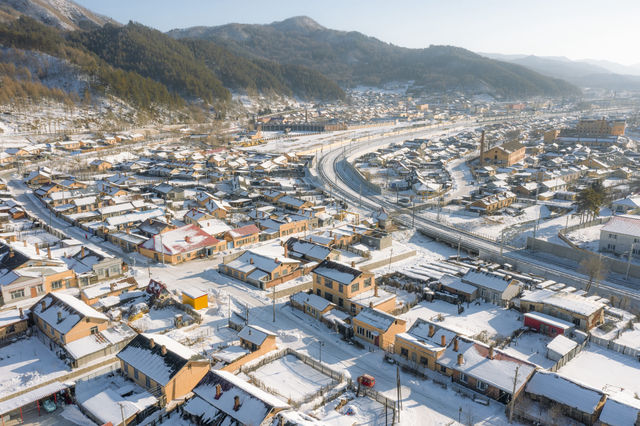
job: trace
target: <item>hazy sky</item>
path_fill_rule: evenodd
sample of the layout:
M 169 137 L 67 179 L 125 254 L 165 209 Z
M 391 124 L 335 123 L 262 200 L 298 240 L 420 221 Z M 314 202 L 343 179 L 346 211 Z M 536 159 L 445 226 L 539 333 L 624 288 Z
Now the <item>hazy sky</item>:
M 171 29 L 200 25 L 214 26 L 232 22 L 247 23 L 268 23 L 299 15 L 307 15 L 328 28 L 359 31 L 391 43 L 407 47 L 426 47 L 431 44 L 448 44 L 462 47 L 478 52 L 531 54 L 546 56 L 566 56 L 572 59 L 592 58 L 609 60 L 625 64 L 640 63 L 640 50 L 636 48 L 640 37 L 640 26 L 635 22 L 640 15 L 640 0 L 454 0 L 324 0 L 320 1 L 290 0 L 234 0 L 75 0 L 93 11 L 109 16 L 123 23 L 133 20 L 164 31 Z

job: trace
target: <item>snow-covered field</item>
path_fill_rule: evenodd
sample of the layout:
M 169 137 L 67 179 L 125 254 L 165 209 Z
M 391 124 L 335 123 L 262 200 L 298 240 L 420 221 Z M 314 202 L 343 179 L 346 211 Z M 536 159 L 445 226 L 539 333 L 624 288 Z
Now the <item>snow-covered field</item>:
M 526 360 L 546 369 L 555 365 L 555 362 L 546 357 L 547 350 L 546 346 L 552 339 L 549 337 L 539 333 L 533 332 L 524 332 L 521 336 L 514 340 L 506 347 L 501 350 L 520 359 Z
M 21 339 L 7 346 L 0 348 L 0 397 L 17 391 L 27 389 L 38 384 L 70 372 L 68 367 L 36 337 Z
M 385 409 L 383 405 L 367 397 L 357 397 L 353 394 L 347 394 L 342 397 L 340 397 L 313 412 L 314 417 L 325 423 L 338 426 L 365 425 L 384 425 L 388 424 L 385 420 Z M 392 414 L 391 409 L 387 413 L 387 421 L 391 423 Z M 348 399 L 348 402 L 338 409 L 336 409 L 343 399 Z
M 618 352 L 603 348 L 594 344 L 590 344 L 581 352 L 558 371 L 562 375 L 577 381 L 601 390 L 608 394 L 615 394 L 619 392 L 624 392 L 629 396 L 640 395 L 640 365 L 636 359 Z
M 170 329 L 174 328 L 174 320 L 176 315 L 182 315 L 185 321 L 189 321 L 190 317 L 179 309 L 167 307 L 169 308 L 157 309 L 153 308 L 147 313 L 140 318 L 132 322 L 131 325 L 142 332 L 155 333 L 161 332 Z
M 318 392 L 324 387 L 333 384 L 334 380 L 317 370 L 306 364 L 293 355 L 287 355 L 257 369 L 249 374 L 250 377 L 254 378 L 270 389 L 277 393 L 286 400 L 290 399 L 298 403 L 306 397 Z
M 523 327 L 522 317 L 518 312 L 487 303 L 477 303 L 463 304 L 465 311 L 458 315 L 457 306 L 441 300 L 435 300 L 431 302 L 421 302 L 408 312 L 400 316 L 408 321 L 408 327 L 419 318 L 437 321 L 440 314 L 442 318 L 441 325 L 467 336 L 477 336 L 485 331 L 487 339 L 510 336 L 513 331 Z
M 601 229 L 604 227 L 604 224 L 589 227 L 575 230 L 566 234 L 566 237 L 581 248 L 586 249 L 592 251 L 597 251 L 599 246 L 600 234 Z

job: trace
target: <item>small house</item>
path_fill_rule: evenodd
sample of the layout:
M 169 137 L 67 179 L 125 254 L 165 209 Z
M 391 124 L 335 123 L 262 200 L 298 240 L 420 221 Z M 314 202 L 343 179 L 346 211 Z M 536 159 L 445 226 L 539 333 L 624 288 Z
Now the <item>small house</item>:
M 183 289 L 182 292 L 182 303 L 186 304 L 197 310 L 203 309 L 208 307 L 208 297 L 207 293 L 197 289 Z

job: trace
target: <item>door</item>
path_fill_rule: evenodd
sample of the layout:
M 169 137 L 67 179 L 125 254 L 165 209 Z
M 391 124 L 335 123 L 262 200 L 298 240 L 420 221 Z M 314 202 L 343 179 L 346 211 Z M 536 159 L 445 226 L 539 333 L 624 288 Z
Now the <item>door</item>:
M 377 346 L 379 346 L 379 337 L 381 336 L 377 335 L 374 338 L 374 344 Z
M 31 296 L 29 297 L 33 298 L 37 296 L 37 289 L 36 287 L 32 287 L 30 288 L 31 294 Z

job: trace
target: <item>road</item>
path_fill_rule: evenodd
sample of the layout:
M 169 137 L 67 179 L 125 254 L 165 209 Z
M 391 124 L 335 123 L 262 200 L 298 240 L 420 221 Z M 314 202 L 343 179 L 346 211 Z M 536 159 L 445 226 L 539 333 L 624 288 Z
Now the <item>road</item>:
M 455 246 L 459 243 L 462 248 L 481 254 L 485 257 L 511 264 L 523 272 L 531 272 L 541 276 L 585 289 L 589 281 L 587 277 L 578 273 L 572 268 L 549 259 L 538 258 L 528 251 L 514 248 L 499 243 L 421 216 L 405 214 L 411 210 L 402 209 L 382 196 L 372 193 L 351 177 L 346 176 L 341 162 L 345 159 L 351 159 L 389 144 L 405 140 L 407 136 L 399 135 L 391 137 L 380 137 L 367 141 L 351 144 L 346 148 L 335 148 L 321 153 L 318 157 L 315 169 L 320 186 L 329 189 L 331 193 L 362 213 L 369 213 L 379 210 L 382 206 L 388 213 L 399 212 L 406 212 L 396 217 L 397 221 L 408 227 L 415 227 L 431 237 Z M 613 295 L 630 299 L 630 309 L 636 311 L 640 310 L 640 296 L 637 283 L 621 280 L 610 279 L 599 283 L 598 287 L 592 290 L 605 297 Z M 444 130 L 449 130 L 452 126 L 425 131 L 422 135 L 431 136 Z M 460 179 L 460 173 L 454 173 L 452 177 Z M 416 134 L 411 137 L 420 137 Z

